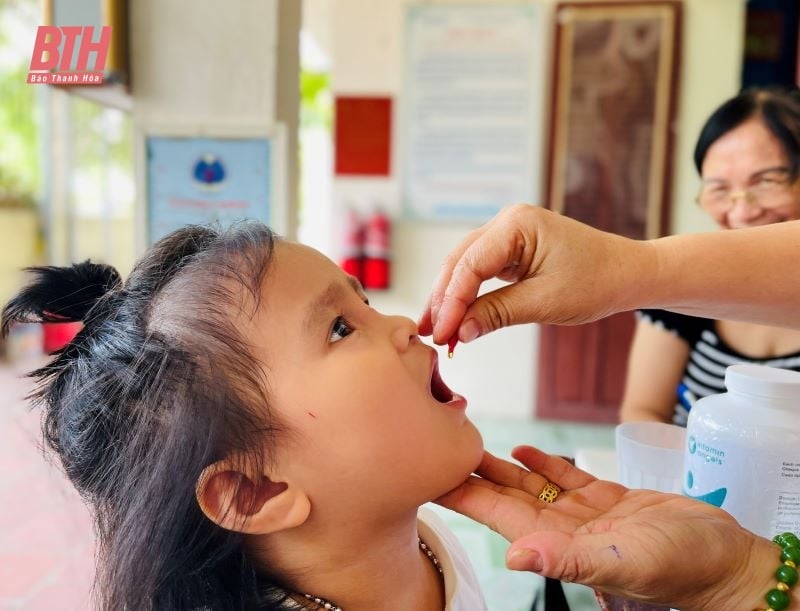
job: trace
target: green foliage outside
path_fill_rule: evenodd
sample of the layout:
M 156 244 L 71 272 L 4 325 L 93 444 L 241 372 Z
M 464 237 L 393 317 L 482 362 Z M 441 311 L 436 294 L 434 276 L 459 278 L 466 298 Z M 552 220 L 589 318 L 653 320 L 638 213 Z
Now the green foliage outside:
M 300 149 L 301 173 L 309 170 L 303 166 L 304 157 L 303 152 L 304 145 L 302 132 L 312 132 L 321 128 L 331 132 L 333 120 L 333 108 L 329 73 L 315 72 L 302 69 L 300 75 L 300 125 L 301 135 L 299 145 Z M 301 180 L 299 191 L 299 206 L 301 210 L 304 208 L 306 199 L 306 190 Z
M 328 73 L 312 72 L 303 69 L 300 76 L 301 102 L 301 127 L 323 126 L 330 129 L 332 124 L 332 104 L 330 88 L 330 77 Z
M 122 111 L 105 107 L 72 94 L 70 98 L 70 115 L 72 170 L 89 179 L 93 184 L 98 185 L 109 179 L 115 170 L 121 175 L 133 176 L 133 151 L 134 145 L 133 122 L 130 116 Z M 80 199 L 85 194 L 72 194 Z
M 0 207 L 33 207 L 38 186 L 41 182 L 41 164 L 39 156 L 38 134 L 41 110 L 37 103 L 38 91 L 37 86 L 26 84 L 29 57 L 11 69 L 0 69 Z M 18 49 L 10 49 L 9 33 L 0 27 L 0 51 L 4 55 L 20 54 Z M 15 3 L 0 0 L 0 24 L 8 22 L 5 18 L 9 11 L 15 10 Z

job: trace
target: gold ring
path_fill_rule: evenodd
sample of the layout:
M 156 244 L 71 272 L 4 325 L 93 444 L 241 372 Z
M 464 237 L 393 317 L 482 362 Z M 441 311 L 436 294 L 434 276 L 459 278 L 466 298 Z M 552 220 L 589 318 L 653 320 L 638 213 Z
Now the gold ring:
M 538 497 L 541 501 L 548 503 L 553 503 L 556 499 L 561 490 L 557 485 L 553 483 L 548 481 L 545 485 L 542 491 Z

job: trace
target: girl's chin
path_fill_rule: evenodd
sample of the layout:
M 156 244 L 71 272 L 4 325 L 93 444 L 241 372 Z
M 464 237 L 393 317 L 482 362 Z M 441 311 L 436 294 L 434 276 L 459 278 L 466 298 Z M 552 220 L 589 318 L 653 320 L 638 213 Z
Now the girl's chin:
M 435 497 L 427 500 L 432 502 L 457 488 L 467 480 L 474 472 L 478 467 L 483 457 L 484 453 L 482 439 L 478 436 L 480 443 L 476 445 L 475 451 L 469 449 L 468 453 L 462 454 L 464 460 L 461 462 L 462 468 L 458 470 L 454 468 L 452 472 L 453 477 L 447 479 L 445 484 L 438 489 Z M 466 460 L 469 456 L 470 460 Z
M 463 476 L 456 486 L 468 478 L 478 467 L 483 459 L 484 451 L 484 445 L 482 437 L 479 431 L 473 426 L 475 436 L 469 448 L 463 450 L 464 462 L 464 469 Z
M 485 450 L 483 440 L 481 434 L 476 430 L 477 438 L 475 446 L 473 450 L 474 453 L 472 454 L 474 466 L 471 468 L 471 472 L 475 470 L 483 459 L 484 452 Z

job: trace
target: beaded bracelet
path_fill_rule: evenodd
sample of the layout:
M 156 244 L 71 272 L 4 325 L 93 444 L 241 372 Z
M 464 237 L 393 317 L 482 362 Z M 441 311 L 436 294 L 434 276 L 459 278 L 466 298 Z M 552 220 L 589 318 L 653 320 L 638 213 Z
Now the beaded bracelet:
M 776 587 L 768 591 L 764 597 L 769 606 L 766 610 L 758 611 L 782 611 L 788 608 L 791 601 L 790 590 L 798 581 L 798 575 L 797 566 L 800 562 L 800 540 L 794 533 L 787 532 L 773 537 L 773 541 L 782 547 L 781 558 L 782 564 L 776 569 L 775 574 L 777 582 Z

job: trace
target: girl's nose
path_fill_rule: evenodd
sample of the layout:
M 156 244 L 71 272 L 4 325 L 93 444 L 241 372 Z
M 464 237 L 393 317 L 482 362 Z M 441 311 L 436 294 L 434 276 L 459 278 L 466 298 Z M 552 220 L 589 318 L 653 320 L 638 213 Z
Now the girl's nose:
M 402 352 L 408 349 L 410 346 L 419 341 L 418 334 L 418 327 L 415 321 L 409 318 L 402 316 L 388 316 L 392 342 L 398 351 Z

